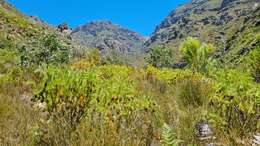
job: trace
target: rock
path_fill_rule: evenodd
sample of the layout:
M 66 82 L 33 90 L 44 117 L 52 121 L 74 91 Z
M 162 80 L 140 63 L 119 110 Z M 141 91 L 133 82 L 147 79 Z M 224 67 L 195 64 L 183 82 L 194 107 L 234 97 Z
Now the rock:
M 214 139 L 213 134 L 213 132 L 209 124 L 205 122 L 202 121 L 202 122 L 197 123 L 196 128 L 196 134 L 198 138 L 202 141 L 213 139 Z
M 57 30 L 62 33 L 65 31 L 69 30 L 69 27 L 67 23 L 61 23 L 63 24 L 59 24 L 57 27 Z
M 221 24 L 226 23 L 227 23 L 231 21 L 231 20 L 234 18 L 227 13 L 224 13 L 224 14 L 220 16 L 220 21 L 223 23 Z
M 260 146 L 260 133 L 256 133 L 258 134 L 254 135 L 254 139 L 252 141 L 252 146 Z
M 33 108 L 37 109 L 41 111 L 45 111 L 47 108 L 47 104 L 44 102 L 35 102 L 33 106 Z
M 217 18 L 214 16 L 211 16 L 207 17 L 203 19 L 202 18 L 202 22 L 205 24 L 203 25 L 212 24 L 217 24 L 218 22 Z
M 44 24 L 45 22 L 36 16 L 30 16 L 30 18 L 35 22 L 33 23 L 37 23 Z
M 231 3 L 235 1 L 239 1 L 237 0 L 223 0 L 223 1 L 221 5 L 222 9 L 223 8 L 227 6 Z
M 0 7 L 2 7 L 5 3 L 5 1 L 4 0 L 0 0 Z
M 179 63 L 174 63 L 173 68 L 178 68 L 182 69 L 186 67 L 188 64 L 187 62 L 177 62 Z
M 206 11 L 205 10 L 204 8 L 203 8 L 199 9 L 195 9 L 194 12 L 196 14 L 201 14 Z

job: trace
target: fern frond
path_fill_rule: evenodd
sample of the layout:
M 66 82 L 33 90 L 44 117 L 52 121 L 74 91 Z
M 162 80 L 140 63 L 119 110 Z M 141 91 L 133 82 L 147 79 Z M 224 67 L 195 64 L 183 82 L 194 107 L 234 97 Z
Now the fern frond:
M 165 146 L 178 146 L 182 141 L 177 138 L 176 134 L 173 130 L 168 124 L 164 123 L 164 126 L 163 124 L 161 132 L 162 134 L 162 142 L 163 142 Z

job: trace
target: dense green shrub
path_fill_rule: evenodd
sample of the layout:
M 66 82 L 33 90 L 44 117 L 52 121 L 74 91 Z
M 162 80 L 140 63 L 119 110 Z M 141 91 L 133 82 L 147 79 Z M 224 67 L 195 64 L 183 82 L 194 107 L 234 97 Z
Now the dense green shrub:
M 5 38 L 2 36 L 0 36 L 0 49 L 11 49 L 13 46 L 14 44 L 11 42 L 12 41 Z M 5 34 L 0 31 L 0 34 L 3 35 Z
M 242 65 L 243 63 L 243 68 L 249 71 L 258 83 L 259 81 L 260 83 L 260 47 L 258 46 L 255 50 L 251 51 L 244 59 Z
M 94 66 L 102 64 L 101 63 L 101 55 L 99 51 L 100 50 L 94 49 L 92 49 L 87 51 L 79 58 L 74 58 L 76 59 L 72 60 L 70 66 L 74 69 L 79 70 L 83 70 Z
M 21 54 L 21 58 L 20 56 L 21 61 L 21 65 L 26 66 L 30 65 L 31 64 L 35 64 L 39 65 L 40 64 L 61 63 L 65 63 L 69 61 L 70 55 L 70 51 L 68 47 L 63 44 L 62 43 L 59 39 L 57 35 L 53 34 L 51 34 L 43 37 L 40 42 L 37 43 L 36 47 L 32 48 L 28 48 L 24 46 L 19 49 Z
M 108 66 L 92 67 L 86 70 L 80 71 L 50 67 L 45 74 L 42 84 L 34 99 L 47 104 L 47 109 L 49 117 L 50 123 L 59 126 L 53 129 L 59 131 L 62 136 L 61 137 L 60 142 L 63 137 L 69 137 L 76 136 L 76 139 L 80 139 L 79 143 L 83 141 L 92 145 L 139 145 L 150 145 L 154 138 L 153 135 L 154 131 L 159 127 L 161 121 L 159 106 L 149 96 L 138 91 L 138 81 L 130 76 L 134 72 L 134 68 L 110 65 L 112 66 Z M 58 141 L 49 137 L 52 133 L 48 133 L 47 136 L 43 135 L 41 141 L 48 141 L 54 145 Z M 81 135 L 73 135 L 78 131 Z M 62 122 L 62 124 L 58 125 L 57 121 Z M 65 135 L 61 133 L 67 133 Z M 100 138 L 95 138 L 97 136 Z
M 170 49 L 163 46 L 156 46 L 154 47 L 150 50 L 149 55 L 147 59 L 147 62 L 152 65 L 152 66 L 161 68 L 164 67 L 171 67 L 173 64 L 173 58 L 172 51 Z
M 0 49 L 0 65 L 1 71 L 0 69 L 0 74 L 8 73 L 11 69 L 13 67 L 17 66 L 19 63 L 19 53 L 11 49 Z
M 62 70 L 54 67 L 50 67 L 44 75 L 42 86 L 43 86 L 36 94 L 35 98 L 47 104 L 47 110 L 51 115 L 60 117 L 61 116 L 65 118 L 70 126 L 75 127 L 76 124 L 80 122 L 80 120 L 84 117 L 87 106 L 91 98 L 91 94 L 95 89 L 95 75 L 91 72 L 78 72 L 67 69 Z
M 236 129 L 239 131 L 238 135 L 242 136 L 247 133 L 251 133 L 256 131 L 259 123 L 260 97 L 260 88 L 259 84 L 255 83 L 250 75 L 246 73 L 241 72 L 237 70 L 223 69 L 216 72 L 214 76 L 216 80 L 215 85 L 216 92 L 212 99 L 215 111 L 218 113 L 218 116 L 214 116 L 215 120 L 212 117 L 212 121 L 216 126 L 221 127 L 226 130 Z

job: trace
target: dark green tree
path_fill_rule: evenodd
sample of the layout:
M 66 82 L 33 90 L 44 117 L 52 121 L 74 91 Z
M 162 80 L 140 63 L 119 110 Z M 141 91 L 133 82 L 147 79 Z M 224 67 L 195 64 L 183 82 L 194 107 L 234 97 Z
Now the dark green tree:
M 173 58 L 172 51 L 168 48 L 167 48 L 164 46 L 156 46 L 154 47 L 150 50 L 149 55 L 147 59 L 148 63 L 154 66 L 159 68 L 166 67 L 171 67 L 173 63 Z

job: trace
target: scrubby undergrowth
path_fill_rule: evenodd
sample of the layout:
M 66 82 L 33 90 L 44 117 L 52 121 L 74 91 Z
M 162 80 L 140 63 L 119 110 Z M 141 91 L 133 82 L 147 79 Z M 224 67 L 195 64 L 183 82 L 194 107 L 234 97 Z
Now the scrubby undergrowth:
M 259 72 L 260 63 L 259 46 L 250 49 L 233 61 L 214 58 L 214 47 L 209 44 L 204 44 L 193 38 L 188 38 L 180 47 L 181 59 L 188 64 L 181 69 L 171 69 L 174 59 L 171 51 L 164 46 L 154 47 L 148 56 L 144 66 L 138 68 L 125 65 L 125 61 L 118 58 L 102 58 L 98 51 L 93 50 L 87 51 L 83 48 L 77 48 L 66 39 L 49 28 L 44 31 L 45 27 L 34 24 L 4 3 L 0 11 L 0 39 L 0 145 L 22 145 L 26 146 L 35 145 L 50 146 L 63 145 L 109 145 L 131 146 L 142 145 L 178 145 L 182 146 L 193 145 L 203 145 L 213 143 L 217 145 L 251 145 L 254 135 L 260 132 L 260 95 Z M 201 125 L 206 127 L 206 134 L 200 131 Z M 259 42 L 259 37 L 253 42 Z
M 149 66 L 145 69 L 138 69 L 131 67 L 115 65 L 94 65 L 83 68 L 72 65 L 55 66 L 51 65 L 34 69 L 29 68 L 25 69 L 14 65 L 2 74 L 0 78 L 1 86 L 1 121 L 9 121 L 8 123 L 2 122 L 1 131 L 3 135 L 0 142 L 4 144 L 17 145 L 156 145 L 165 144 L 165 137 L 168 132 L 160 128 L 166 123 L 172 126 L 172 132 L 176 134 L 172 140 L 181 145 L 199 145 L 203 143 L 196 135 L 196 124 L 205 120 L 213 129 L 215 138 L 209 141 L 226 145 L 237 145 L 250 144 L 252 136 L 259 130 L 259 110 L 260 86 L 250 74 L 234 69 L 220 69 L 212 73 L 200 73 L 187 69 L 183 70 L 161 69 Z

